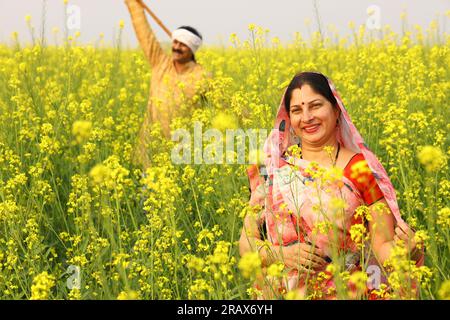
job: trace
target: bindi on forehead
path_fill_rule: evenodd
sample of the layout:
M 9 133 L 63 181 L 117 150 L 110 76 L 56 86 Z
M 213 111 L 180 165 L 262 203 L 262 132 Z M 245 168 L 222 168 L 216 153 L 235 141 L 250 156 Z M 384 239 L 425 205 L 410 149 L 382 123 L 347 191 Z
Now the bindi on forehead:
M 307 102 L 303 101 L 302 100 L 301 105 L 311 105 L 318 102 L 320 102 L 323 100 L 320 98 L 315 98 Z

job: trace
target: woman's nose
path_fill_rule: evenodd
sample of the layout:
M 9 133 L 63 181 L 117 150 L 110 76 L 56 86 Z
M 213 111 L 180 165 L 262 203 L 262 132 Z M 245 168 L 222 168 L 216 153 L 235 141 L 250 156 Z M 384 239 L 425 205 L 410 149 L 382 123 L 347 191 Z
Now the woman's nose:
M 305 122 L 309 122 L 314 118 L 312 113 L 308 110 L 304 110 L 302 116 L 303 119 L 301 119 Z

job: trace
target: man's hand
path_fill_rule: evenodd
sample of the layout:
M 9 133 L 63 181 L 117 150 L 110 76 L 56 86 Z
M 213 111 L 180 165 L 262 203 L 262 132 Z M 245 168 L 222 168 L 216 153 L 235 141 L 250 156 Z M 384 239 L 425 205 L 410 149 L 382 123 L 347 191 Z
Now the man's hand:
M 140 4 L 142 7 L 143 3 L 142 0 L 124 0 L 124 1 L 126 4 L 134 2 L 136 2 Z

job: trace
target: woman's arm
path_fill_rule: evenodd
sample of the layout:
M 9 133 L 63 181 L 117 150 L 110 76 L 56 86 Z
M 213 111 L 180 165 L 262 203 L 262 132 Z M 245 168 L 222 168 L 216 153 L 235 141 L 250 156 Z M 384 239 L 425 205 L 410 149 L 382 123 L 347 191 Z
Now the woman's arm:
M 136 35 L 146 57 L 152 66 L 154 66 L 159 63 L 165 54 L 162 49 L 160 44 L 156 38 L 153 31 L 150 26 L 145 15 L 144 9 L 140 3 L 139 5 L 140 0 L 125 0 L 127 6 L 129 10 Z
M 389 258 L 391 250 L 393 246 L 394 234 L 394 223 L 395 225 L 394 217 L 389 208 L 385 199 L 383 197 L 382 199 L 373 204 L 369 206 L 371 218 L 369 222 L 369 230 L 371 238 L 371 242 L 372 248 L 377 259 L 382 264 Z M 385 206 L 384 210 L 379 210 L 380 206 L 379 203 L 383 203 L 386 207 Z
M 372 218 L 369 222 L 369 230 L 371 237 L 371 242 L 373 250 L 380 264 L 382 264 L 390 257 L 391 251 L 394 246 L 396 241 L 402 240 L 405 242 L 408 249 L 411 254 L 411 258 L 415 259 L 417 255 L 416 244 L 414 240 L 414 230 L 413 232 L 405 222 L 399 222 L 395 227 L 395 219 L 384 197 L 381 200 L 377 201 L 378 205 L 374 203 L 370 207 L 370 213 Z M 383 210 L 379 210 L 379 206 L 380 202 L 386 206 Z
M 277 260 L 273 252 L 269 247 L 275 247 L 272 245 L 262 244 L 263 240 L 261 238 L 260 231 L 259 229 L 260 225 L 257 220 L 258 218 L 256 215 L 248 214 L 244 219 L 244 223 L 239 242 L 239 246 L 240 254 L 242 257 L 245 253 L 250 252 L 258 251 L 262 262 L 262 267 L 269 266 Z
M 263 243 L 260 235 L 257 217 L 249 214 L 244 218 L 244 225 L 241 234 L 239 246 L 241 256 L 248 252 L 258 251 L 261 259 L 262 267 L 267 267 L 274 263 L 279 262 L 283 263 L 287 269 L 296 269 L 300 271 L 311 271 L 322 268 L 328 263 L 324 259 L 325 255 L 322 250 L 305 243 L 296 243 L 289 246 L 279 246 L 266 242 Z

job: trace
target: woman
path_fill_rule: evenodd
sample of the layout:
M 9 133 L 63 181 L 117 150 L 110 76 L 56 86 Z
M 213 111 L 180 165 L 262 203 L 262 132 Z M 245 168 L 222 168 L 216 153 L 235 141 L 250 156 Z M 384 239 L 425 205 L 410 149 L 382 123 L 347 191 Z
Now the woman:
M 302 296 L 308 295 L 318 274 L 327 279 L 321 294 L 314 297 L 335 298 L 336 291 L 327 266 L 331 263 L 343 265 L 345 270 L 350 273 L 361 269 L 369 264 L 381 266 L 389 257 L 392 249 L 399 240 L 403 240 L 411 258 L 422 264 L 423 256 L 419 251 L 414 240 L 414 231 L 401 219 L 394 189 L 386 172 L 375 156 L 368 148 L 350 119 L 332 83 L 322 74 L 311 72 L 303 72 L 294 77 L 284 94 L 277 116 L 275 126 L 265 143 L 264 150 L 266 155 L 265 166 L 251 166 L 248 171 L 252 193 L 250 201 L 251 206 L 263 209 L 255 215 L 249 214 L 245 219 L 240 241 L 241 256 L 247 252 L 258 250 L 264 268 L 280 261 L 288 272 L 286 279 L 272 278 L 264 273 L 257 283 L 258 289 L 262 290 L 264 299 L 276 297 L 281 293 L 294 290 Z M 354 226 L 367 227 L 370 237 L 358 236 Z

